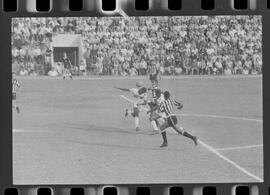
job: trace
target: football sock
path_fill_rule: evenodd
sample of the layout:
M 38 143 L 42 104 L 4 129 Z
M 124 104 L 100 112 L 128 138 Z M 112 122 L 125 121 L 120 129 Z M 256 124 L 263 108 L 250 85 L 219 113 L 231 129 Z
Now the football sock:
M 139 117 L 134 117 L 135 125 L 136 128 L 139 127 Z
M 154 131 L 158 131 L 158 128 L 156 123 L 153 119 L 151 122 L 151 123 L 154 129 Z
M 191 139 L 194 139 L 194 136 L 185 131 L 183 132 L 183 136 L 187 137 Z
M 167 138 L 165 130 L 163 133 L 162 131 L 162 136 L 164 144 L 165 143 L 167 143 Z

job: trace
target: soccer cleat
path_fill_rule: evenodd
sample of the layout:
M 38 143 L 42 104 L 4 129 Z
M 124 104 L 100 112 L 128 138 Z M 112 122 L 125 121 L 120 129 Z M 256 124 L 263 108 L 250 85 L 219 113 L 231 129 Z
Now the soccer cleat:
M 151 133 L 151 135 L 156 135 L 160 133 L 156 130 L 153 130 Z
M 136 130 L 137 132 L 141 130 L 140 129 L 139 127 L 136 127 Z
M 64 75 L 63 80 L 65 80 L 65 76 Z
M 125 113 L 125 117 L 129 116 L 128 115 L 128 109 L 126 109 Z
M 198 138 L 194 136 L 193 139 L 195 146 L 199 145 L 198 144 Z
M 168 143 L 167 142 L 163 142 L 161 146 L 159 147 L 161 148 L 169 146 L 168 145 Z

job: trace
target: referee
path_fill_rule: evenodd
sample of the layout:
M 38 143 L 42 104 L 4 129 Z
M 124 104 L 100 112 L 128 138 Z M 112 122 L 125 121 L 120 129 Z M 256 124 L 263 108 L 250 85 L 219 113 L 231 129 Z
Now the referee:
M 150 82 L 151 80 L 152 87 L 158 87 L 158 76 L 160 79 L 159 70 L 155 64 L 153 60 L 151 60 L 150 63 L 147 68 L 148 70 L 149 76 Z
M 178 133 L 184 136 L 193 140 L 196 146 L 197 146 L 197 137 L 194 136 L 185 131 L 184 128 L 180 127 L 177 126 L 177 118 L 175 114 L 174 113 L 174 106 L 177 106 L 178 109 L 180 109 L 184 106 L 182 104 L 174 100 L 171 100 L 170 98 L 170 94 L 167 90 L 166 92 L 165 90 L 164 95 L 165 100 L 161 103 L 160 107 L 160 111 L 165 112 L 166 116 L 166 121 L 160 127 L 161 132 L 163 140 L 163 142 L 161 146 L 159 147 L 164 147 L 168 146 L 167 135 L 166 137 L 166 132 L 165 130 L 170 127 L 171 127 Z
M 71 70 L 72 66 L 70 59 L 68 58 L 66 53 L 64 51 L 63 55 L 62 62 L 64 66 L 63 81 L 66 77 L 70 77 L 71 80 L 72 78 Z

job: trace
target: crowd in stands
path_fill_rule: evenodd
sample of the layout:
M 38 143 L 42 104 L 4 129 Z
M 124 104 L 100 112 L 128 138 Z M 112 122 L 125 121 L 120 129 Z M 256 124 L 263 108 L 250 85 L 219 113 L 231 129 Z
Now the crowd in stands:
M 147 68 L 148 64 L 154 62 L 157 66 L 163 75 L 198 74 L 261 74 L 262 70 L 262 25 L 260 16 L 189 16 L 169 17 L 131 17 L 127 18 L 119 17 L 105 17 L 99 18 L 95 17 L 57 18 L 14 18 L 12 21 L 12 64 L 17 73 L 21 75 L 49 75 L 56 76 L 61 74 L 63 69 L 61 63 L 51 64 L 52 53 L 53 51 L 51 44 L 53 36 L 61 34 L 80 34 L 83 39 L 83 60 L 81 60 L 79 66 L 73 67 L 74 71 L 86 75 L 111 75 L 128 76 L 143 75 L 147 74 Z

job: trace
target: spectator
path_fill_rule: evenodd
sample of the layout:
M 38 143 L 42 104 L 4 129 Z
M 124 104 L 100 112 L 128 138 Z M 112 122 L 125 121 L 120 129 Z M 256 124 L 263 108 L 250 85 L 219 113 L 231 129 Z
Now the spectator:
M 230 67 L 228 66 L 226 66 L 224 70 L 224 75 L 232 75 L 232 71 Z
M 80 68 L 80 73 L 85 76 L 86 74 L 86 65 L 85 60 L 81 60 L 80 63 L 79 70 Z

